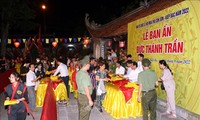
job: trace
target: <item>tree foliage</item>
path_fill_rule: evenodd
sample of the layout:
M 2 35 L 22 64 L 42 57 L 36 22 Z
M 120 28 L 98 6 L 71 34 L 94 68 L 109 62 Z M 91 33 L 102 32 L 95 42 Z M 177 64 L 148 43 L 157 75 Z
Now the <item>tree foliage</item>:
M 36 26 L 34 23 L 35 13 L 34 15 L 34 10 L 30 9 L 30 8 L 28 5 L 29 1 L 27 0 L 0 0 L 0 20 L 1 28 L 0 26 L 1 32 L 1 41 L 2 39 L 1 46 L 1 55 L 4 56 L 5 56 L 6 50 L 7 36 L 8 38 L 9 33 L 16 34 L 23 34 L 34 29 Z
M 9 24 L 9 33 L 12 32 L 12 34 L 18 34 L 28 32 L 34 29 L 35 29 L 36 26 L 34 22 L 35 14 L 34 10 L 30 9 L 30 7 L 28 5 L 29 2 L 26 0 L 1 0 L 0 3 L 0 8 L 1 20 L 1 24 Z

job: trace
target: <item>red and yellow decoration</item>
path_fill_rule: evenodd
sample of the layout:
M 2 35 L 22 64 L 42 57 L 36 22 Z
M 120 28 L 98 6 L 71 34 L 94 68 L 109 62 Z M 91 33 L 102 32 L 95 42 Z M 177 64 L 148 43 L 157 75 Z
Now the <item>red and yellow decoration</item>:
M 52 86 L 55 94 L 56 100 L 56 101 L 61 100 L 68 100 L 67 92 L 65 84 L 61 81 L 63 80 L 58 80 L 58 77 L 56 76 L 51 76 L 50 78 L 46 77 L 48 78 L 43 78 L 38 86 L 36 100 L 36 106 L 38 107 L 42 107 L 44 103 L 44 99 L 46 94 L 46 90 L 48 85 L 48 81 L 50 80 L 54 80 L 52 82 Z
M 19 42 L 14 42 L 15 47 L 17 48 L 21 45 L 20 44 Z
M 46 71 L 45 73 L 46 75 L 50 75 L 52 73 L 50 71 Z
M 88 44 L 90 41 L 88 37 L 84 37 L 83 39 L 84 41 L 84 45 L 88 45 Z
M 58 43 L 55 41 L 53 43 L 52 41 L 52 45 L 55 49 L 56 48 Z
M 108 82 L 106 85 L 106 89 L 107 93 L 103 102 L 103 105 L 105 109 L 110 115 L 116 119 L 133 117 L 135 118 L 142 115 L 141 102 L 140 104 L 137 100 L 138 92 L 138 85 L 137 87 L 136 83 L 131 83 L 127 80 L 123 79 L 121 76 L 109 75 L 109 77 L 111 80 L 111 82 Z

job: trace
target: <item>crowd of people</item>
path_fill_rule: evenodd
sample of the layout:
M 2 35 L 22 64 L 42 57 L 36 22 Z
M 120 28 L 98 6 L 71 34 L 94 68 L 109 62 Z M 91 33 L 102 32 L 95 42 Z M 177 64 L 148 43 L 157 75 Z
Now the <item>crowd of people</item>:
M 51 71 L 55 76 L 58 72 L 62 72 L 64 70 L 60 70 L 61 61 L 63 61 L 62 57 L 54 58 L 50 61 L 48 57 L 44 56 L 37 56 L 35 60 L 25 59 L 22 57 L 17 58 L 11 62 L 10 63 L 10 59 L 6 59 L 5 57 L 1 58 L 0 63 L 1 68 L 1 72 L 6 72 L 6 70 L 14 68 L 17 70 L 15 72 L 11 73 L 9 79 L 11 84 L 5 87 L 5 92 L 6 100 L 17 101 L 17 104 L 11 105 L 10 104 L 7 108 L 8 112 L 8 118 L 9 120 L 13 120 L 14 118 L 20 120 L 25 120 L 26 118 L 27 112 L 29 112 L 32 116 L 32 112 L 36 112 L 36 94 L 37 88 L 40 83 L 40 81 L 43 77 L 47 77 L 45 73 L 47 71 Z M 68 71 L 67 66 L 66 68 L 67 70 L 62 73 L 65 75 L 67 75 L 66 71 Z M 62 80 L 63 80 L 62 76 L 60 76 Z
M 168 118 L 176 118 L 175 101 L 175 82 L 174 82 L 171 70 L 167 64 L 165 60 L 160 60 L 159 63 L 160 69 L 163 70 L 162 76 L 158 77 L 155 71 L 151 70 L 150 65 L 151 67 L 151 62 L 149 59 L 145 58 L 143 54 L 138 54 L 138 58 L 133 58 L 129 53 L 128 55 L 122 51 L 119 52 L 119 55 L 112 50 L 108 50 L 107 58 L 105 59 L 100 58 L 96 60 L 92 57 L 90 58 L 90 62 L 85 65 L 88 66 L 82 70 L 85 71 L 88 79 L 88 73 L 89 73 L 91 82 L 86 85 L 85 86 L 90 90 L 86 90 L 83 92 L 83 88 L 80 83 L 84 81 L 84 77 L 83 79 L 77 78 L 79 85 L 78 86 L 78 91 L 81 100 L 85 94 L 85 101 L 88 100 L 87 103 L 81 105 L 81 101 L 79 102 L 80 110 L 80 118 L 85 119 L 89 119 L 91 109 L 87 109 L 89 104 L 91 107 L 96 98 L 97 100 L 97 107 L 101 113 L 102 111 L 102 102 L 106 94 L 105 81 L 108 81 L 107 74 L 111 73 L 112 74 L 119 75 L 129 80 L 129 82 L 135 83 L 139 86 L 138 97 L 138 102 L 142 102 L 142 111 L 144 120 L 148 120 L 149 113 L 150 111 L 150 120 L 156 120 L 156 110 L 157 98 L 156 87 L 158 86 L 158 82 L 163 82 L 167 96 L 167 108 L 165 112 L 161 113 L 161 115 L 168 115 Z M 88 91 L 92 95 L 90 96 L 88 95 Z M 95 79 L 96 77 L 96 84 L 94 84 Z M 82 88 L 80 92 L 79 88 Z M 95 73 L 95 77 L 93 77 Z
M 138 102 L 142 102 L 143 118 L 144 120 L 148 120 L 148 111 L 150 111 L 150 116 L 151 120 L 156 120 L 156 106 L 157 96 L 155 88 L 159 81 L 163 81 L 166 93 L 167 93 L 167 103 L 168 107 L 166 111 L 163 115 L 169 114 L 171 119 L 176 117 L 174 94 L 175 88 L 175 84 L 173 79 L 171 70 L 167 64 L 165 60 L 160 60 L 159 63 L 160 67 L 163 71 L 162 76 L 158 78 L 155 72 L 152 70 L 150 68 L 151 63 L 149 59 L 144 58 L 144 54 L 138 54 L 138 58 L 132 58 L 132 54 L 127 54 L 121 49 L 118 55 L 115 51 L 111 49 L 107 51 L 106 58 L 104 59 L 101 57 L 97 59 L 91 56 L 88 61 L 82 62 L 81 63 L 80 58 L 76 57 L 69 58 L 65 61 L 62 56 L 54 58 L 50 61 L 48 57 L 44 56 L 37 57 L 33 63 L 29 61 L 22 58 L 18 58 L 15 60 L 8 60 L 5 58 L 0 58 L 0 68 L 2 73 L 7 69 L 16 68 L 16 73 L 12 73 L 9 79 L 11 83 L 6 89 L 6 99 L 17 99 L 22 106 L 27 105 L 23 101 L 28 101 L 29 108 L 33 111 L 36 111 L 35 106 L 35 95 L 40 79 L 45 76 L 45 71 L 50 71 L 53 76 L 58 76 L 65 82 L 68 98 L 73 91 L 74 97 L 77 98 L 79 110 L 79 119 L 89 120 L 90 113 L 95 101 L 97 103 L 97 107 L 101 113 L 103 112 L 102 107 L 102 102 L 106 94 L 106 81 L 109 81 L 108 74 L 113 74 L 122 76 L 130 82 L 138 84 L 139 88 L 138 97 Z M 12 85 L 16 86 L 19 81 L 22 87 L 18 88 L 22 93 L 19 97 L 18 93 L 13 93 L 7 89 L 14 89 L 10 86 Z M 13 106 L 9 108 L 13 114 L 9 114 L 10 119 L 15 116 L 22 116 L 19 118 L 24 118 L 24 115 L 21 114 L 22 111 L 25 112 L 26 110 L 15 111 L 12 112 Z M 27 90 L 22 91 L 26 86 Z M 62 101 L 61 103 L 66 103 L 66 101 Z M 18 76 L 22 76 L 20 80 Z

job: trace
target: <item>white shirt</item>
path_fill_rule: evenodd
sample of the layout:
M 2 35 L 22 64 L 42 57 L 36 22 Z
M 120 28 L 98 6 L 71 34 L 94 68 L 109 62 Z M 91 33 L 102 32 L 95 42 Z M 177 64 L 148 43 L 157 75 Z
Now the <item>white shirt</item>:
M 67 65 L 68 67 L 71 61 L 70 59 L 67 59 Z
M 124 76 L 125 72 L 125 68 L 121 66 L 118 68 L 117 66 L 115 73 L 116 74 L 123 74 Z
M 127 74 L 128 75 L 131 71 L 132 70 L 131 67 L 128 67 L 126 75 Z
M 140 72 L 143 71 L 142 63 L 143 62 L 139 61 L 137 62 L 138 66 L 137 68 L 138 68 Z
M 36 78 L 36 77 L 35 73 L 32 71 L 30 69 L 26 76 L 26 85 L 29 86 L 35 86 L 35 82 L 30 82 Z
M 138 79 L 138 75 L 140 72 L 138 68 L 134 69 L 136 70 L 131 69 L 130 73 L 124 76 L 124 77 L 128 78 L 130 82 L 136 82 Z
M 55 77 L 58 73 L 60 73 L 59 76 L 64 77 L 69 76 L 68 71 L 68 69 L 66 65 L 62 63 L 60 63 L 60 64 L 57 68 L 55 73 L 54 74 Z
M 108 60 L 112 60 L 112 56 L 108 56 L 107 60 L 108 58 Z
M 112 58 L 117 57 L 117 55 L 114 51 L 112 54 L 111 52 L 111 56 Z

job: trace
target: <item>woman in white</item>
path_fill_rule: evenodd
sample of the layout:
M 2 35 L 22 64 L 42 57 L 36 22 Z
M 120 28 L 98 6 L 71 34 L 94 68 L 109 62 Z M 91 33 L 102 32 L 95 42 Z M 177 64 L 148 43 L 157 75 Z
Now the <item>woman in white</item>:
M 163 82 L 167 96 L 167 110 L 163 113 L 161 114 L 164 115 L 170 115 L 167 117 L 172 118 L 176 118 L 175 100 L 175 83 L 172 75 L 174 74 L 172 72 L 165 60 L 160 60 L 159 63 L 160 68 L 164 71 L 163 72 L 161 78 L 160 77 L 159 81 L 163 81 Z

